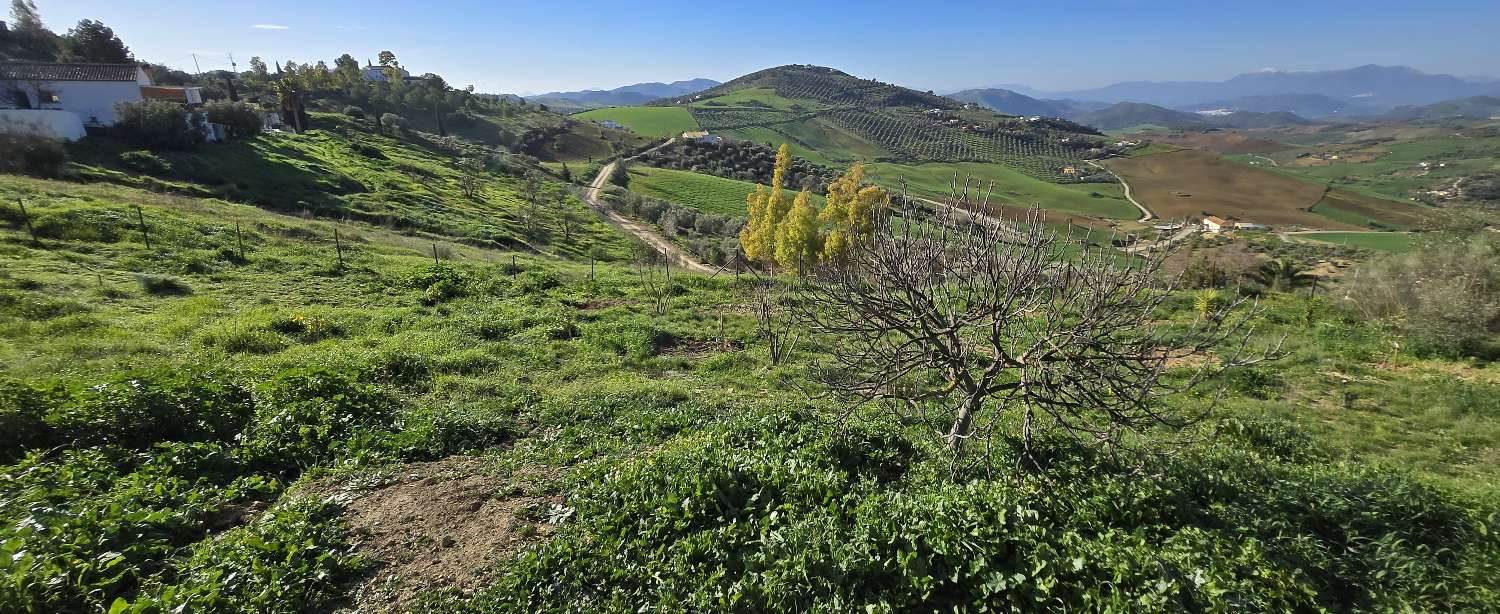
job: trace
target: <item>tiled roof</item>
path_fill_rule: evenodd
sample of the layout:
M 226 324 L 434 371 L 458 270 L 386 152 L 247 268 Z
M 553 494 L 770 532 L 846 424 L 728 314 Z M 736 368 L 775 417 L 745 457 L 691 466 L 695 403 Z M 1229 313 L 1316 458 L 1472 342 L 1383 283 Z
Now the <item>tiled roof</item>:
M 0 80 L 73 81 L 136 81 L 138 67 L 134 64 L 43 63 L 0 62 Z

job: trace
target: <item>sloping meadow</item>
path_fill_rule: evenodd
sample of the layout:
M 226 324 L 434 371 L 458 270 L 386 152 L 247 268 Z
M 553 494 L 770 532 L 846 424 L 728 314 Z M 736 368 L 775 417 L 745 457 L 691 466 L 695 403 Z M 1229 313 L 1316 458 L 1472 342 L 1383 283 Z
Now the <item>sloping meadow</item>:
M 1108 453 L 1061 436 L 1037 440 L 1026 472 L 1014 471 L 1012 441 L 996 440 L 991 456 L 956 468 L 928 432 L 874 411 L 841 425 L 836 400 L 818 397 L 805 373 L 823 358 L 819 340 L 801 340 L 789 363 L 772 364 L 755 334 L 748 286 L 727 275 L 709 278 L 498 252 L 444 242 L 435 262 L 429 241 L 368 226 L 307 221 L 248 207 L 120 190 L 83 196 L 66 184 L 6 180 L 4 197 L 29 199 L 40 240 L 34 244 L 17 212 L 0 232 L 0 528 L 0 610 L 27 612 L 324 611 L 344 605 L 381 563 L 360 551 L 341 500 L 315 487 L 460 455 L 486 458 L 500 473 L 538 476 L 526 494 L 557 505 L 527 517 L 549 526 L 546 539 L 491 568 L 488 586 L 472 593 L 427 585 L 409 602 L 413 611 L 948 611 L 1069 609 L 1130 611 L 1231 610 L 1487 610 L 1500 603 L 1500 546 L 1490 456 L 1498 446 L 1492 371 L 1472 365 L 1391 357 L 1384 330 L 1302 297 L 1272 297 L 1264 334 L 1301 330 L 1289 359 L 1233 378 L 1220 416 L 1203 427 L 1200 441 L 1150 458 Z M 1339 376 L 1365 398 L 1419 385 L 1450 410 L 1413 417 L 1413 399 L 1339 405 Z M 1194 318 L 1188 296 L 1158 316 L 1184 325 Z M 130 223 L 135 202 L 142 204 L 152 246 Z M 1424 380 L 1461 370 L 1463 386 Z M 1436 440 L 1398 434 L 1414 423 Z M 1207 396 L 1167 401 L 1202 404 Z

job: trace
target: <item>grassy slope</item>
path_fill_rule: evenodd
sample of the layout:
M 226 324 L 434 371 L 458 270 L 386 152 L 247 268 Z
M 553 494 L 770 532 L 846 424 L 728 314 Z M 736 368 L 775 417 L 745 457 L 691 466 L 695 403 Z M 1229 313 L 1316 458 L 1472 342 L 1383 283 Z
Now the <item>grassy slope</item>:
M 83 178 L 251 203 L 282 212 L 364 220 L 394 228 L 463 237 L 481 244 L 568 254 L 576 257 L 627 258 L 630 243 L 601 221 L 588 224 L 582 239 L 561 244 L 552 242 L 556 227 L 534 236 L 522 231 L 522 178 L 510 175 L 484 172 L 482 190 L 472 198 L 463 195 L 459 185 L 461 174 L 453 167 L 457 154 L 373 132 L 371 125 L 332 114 L 315 117 L 315 129 L 301 135 L 277 133 L 186 152 L 157 152 L 171 166 L 170 172 L 149 175 L 122 164 L 118 155 L 129 150 L 123 144 L 97 140 L 85 141 L 73 151 Z M 569 197 L 568 206 L 591 219 L 578 199 Z M 562 184 L 547 182 L 548 194 L 560 189 Z
M 814 110 L 827 106 L 812 100 L 794 100 L 780 96 L 772 88 L 747 88 L 716 97 L 694 101 L 687 106 L 694 108 L 718 108 L 725 109 L 732 108 L 794 110 Z
M 405 461 L 480 454 L 514 482 L 507 491 L 551 496 L 568 515 L 533 553 L 497 567 L 498 579 L 475 597 L 502 612 L 631 609 L 645 601 L 679 602 L 709 611 L 730 593 L 756 609 L 846 602 L 915 610 L 939 595 L 1015 605 L 1148 598 L 1161 609 L 1207 602 L 1227 610 L 1244 598 L 1319 594 L 1326 608 L 1352 602 L 1431 610 L 1492 609 L 1494 538 L 1478 532 L 1500 496 L 1500 365 L 1392 355 L 1389 331 L 1300 296 L 1270 295 L 1256 329 L 1260 343 L 1288 335 L 1288 357 L 1228 381 L 1220 435 L 1143 474 L 1039 438 L 1040 459 L 1052 462 L 1052 475 L 1014 477 L 1009 466 L 950 485 L 951 467 L 925 430 L 872 412 L 870 423 L 835 433 L 821 422 L 840 408 L 797 391 L 828 348 L 807 339 L 787 364 L 772 365 L 757 337 L 745 289 L 731 278 L 678 275 L 661 313 L 654 312 L 638 271 L 521 254 L 514 270 L 510 254 L 446 241 L 456 294 L 434 293 L 428 240 L 371 225 L 303 219 L 241 205 L 122 188 L 0 177 L 0 203 L 25 197 L 43 243 L 34 247 L 8 208 L 0 238 L 0 377 L 83 389 L 149 365 L 167 373 L 216 368 L 262 389 L 259 426 L 293 406 L 290 442 L 338 430 L 347 418 L 332 394 L 278 406 L 277 381 L 310 366 L 350 375 L 393 402 L 399 419 L 359 427 L 308 474 L 319 479 L 350 478 L 353 493 L 387 484 Z M 114 599 L 202 599 L 192 611 L 328 610 L 357 574 L 336 505 L 304 524 L 288 474 L 242 490 L 220 488 L 230 477 L 266 479 L 266 468 L 231 462 L 246 444 L 230 439 L 162 450 L 166 460 L 150 465 L 117 440 L 87 448 L 122 456 L 113 470 L 94 468 L 78 453 L 57 449 L 0 473 L 0 543 L 7 596 L 42 610 L 107 610 Z M 215 512 L 248 499 L 277 501 L 275 512 L 206 538 Z M 1162 322 L 1193 325 L 1192 297 L 1180 297 L 1157 313 Z M 140 275 L 171 276 L 191 290 L 178 294 L 146 293 Z M 495 528 L 524 536 L 552 512 L 544 510 Z M 345 269 L 335 268 L 330 235 L 336 227 L 350 243 Z M 149 250 L 131 230 L 137 203 L 153 231 Z M 246 230 L 247 260 L 227 254 L 236 221 Z M 328 322 L 316 339 L 287 325 L 311 318 Z M 108 415 L 133 408 L 124 392 L 101 408 Z M 119 580 L 92 570 L 119 557 L 111 568 L 133 572 Z M 463 611 L 441 597 L 425 611 Z M 1165 403 L 1198 406 L 1205 399 L 1174 396 Z M 1016 585 L 985 594 L 996 577 Z
M 1337 162 L 1322 166 L 1302 167 L 1284 163 L 1279 169 L 1336 187 L 1345 188 L 1373 197 L 1405 201 L 1415 192 L 1450 185 L 1455 179 L 1483 172 L 1500 172 L 1500 137 L 1426 137 L 1374 146 L 1371 151 L 1385 152 L 1373 161 L 1355 163 Z M 1432 166 L 1423 170 L 1417 165 L 1428 161 Z
M 994 200 L 1008 205 L 1029 206 L 1033 204 L 1058 212 L 1114 219 L 1136 219 L 1140 212 L 1123 197 L 1123 189 L 1117 184 L 1055 184 L 1039 180 L 999 165 L 979 163 L 930 163 L 918 165 L 880 163 L 867 166 L 873 180 L 895 190 L 899 179 L 906 179 L 913 194 L 938 199 L 947 197 L 950 191 L 950 182 L 956 175 L 960 181 L 971 176 L 986 185 L 991 181 L 995 183 Z M 1090 193 L 1099 193 L 1103 198 L 1094 198 Z
M 746 196 L 755 189 L 755 183 L 680 170 L 638 166 L 632 168 L 629 189 L 642 195 L 688 206 L 699 211 L 738 217 L 746 217 Z M 825 202 L 824 195 L 811 194 L 813 205 L 821 208 Z
M 1420 237 L 1409 233 L 1357 233 L 1328 232 L 1324 233 L 1310 233 L 1294 235 L 1296 239 L 1324 242 L 1386 252 L 1404 252 L 1409 251 L 1417 245 Z
M 813 118 L 788 123 L 723 130 L 718 132 L 728 137 L 765 143 L 775 147 L 787 142 L 795 155 L 826 166 L 844 166 L 853 161 L 874 159 L 889 156 L 889 152 L 877 145 L 839 128 L 822 118 Z
M 686 108 L 676 107 L 615 107 L 588 111 L 574 116 L 579 119 L 591 121 L 613 120 L 628 127 L 635 132 L 641 135 L 658 138 L 676 136 L 685 131 L 698 130 L 698 125 Z

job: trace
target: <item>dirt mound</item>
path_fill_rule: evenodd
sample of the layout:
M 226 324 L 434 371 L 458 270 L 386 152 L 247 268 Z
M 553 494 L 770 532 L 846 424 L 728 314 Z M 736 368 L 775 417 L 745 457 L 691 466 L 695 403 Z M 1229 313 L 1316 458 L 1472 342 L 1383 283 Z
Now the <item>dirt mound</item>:
M 522 480 L 495 475 L 490 461 L 473 457 L 454 457 L 440 461 L 406 465 L 373 480 L 367 477 L 334 484 L 318 484 L 313 489 L 347 506 L 345 514 L 358 553 L 376 563 L 375 573 L 359 588 L 348 611 L 367 612 L 402 611 L 420 591 L 450 588 L 466 593 L 485 586 L 496 566 L 549 535 L 553 528 L 544 518 L 564 512 L 556 497 L 528 496 Z

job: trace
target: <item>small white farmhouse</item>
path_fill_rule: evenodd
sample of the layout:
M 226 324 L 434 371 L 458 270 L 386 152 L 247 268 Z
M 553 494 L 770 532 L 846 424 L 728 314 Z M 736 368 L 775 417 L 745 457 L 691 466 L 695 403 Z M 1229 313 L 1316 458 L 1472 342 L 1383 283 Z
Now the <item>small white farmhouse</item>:
M 1203 219 L 1202 224 L 1206 231 L 1212 233 L 1217 233 L 1229 226 L 1229 222 L 1217 216 L 1210 215 Z
M 0 62 L 0 108 L 67 111 L 77 115 L 85 126 L 110 126 L 115 122 L 114 105 L 119 102 L 142 100 L 141 88 L 153 85 L 151 79 L 139 65 L 131 64 L 38 63 Z

